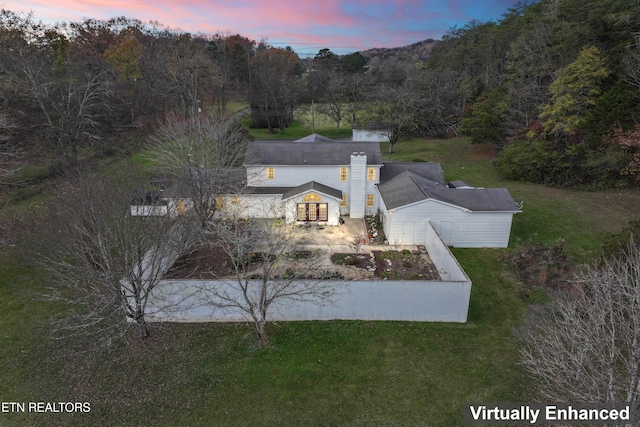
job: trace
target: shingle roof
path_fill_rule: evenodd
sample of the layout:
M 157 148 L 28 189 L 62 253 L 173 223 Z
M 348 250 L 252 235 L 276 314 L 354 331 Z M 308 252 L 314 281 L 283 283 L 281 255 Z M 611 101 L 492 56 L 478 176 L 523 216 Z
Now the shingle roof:
M 392 209 L 430 199 L 436 200 L 472 211 L 515 212 L 521 211 L 506 188 L 480 188 L 460 190 L 449 188 L 444 183 L 438 183 L 428 178 L 416 174 L 410 171 L 406 171 L 377 186 L 387 208 Z
M 350 165 L 351 156 L 354 152 L 367 154 L 367 165 L 381 165 L 382 161 L 379 145 L 371 142 L 338 142 L 334 141 L 315 144 L 311 144 L 307 142 L 255 141 L 249 144 L 245 158 L 245 165 Z
M 294 141 L 295 142 L 336 142 L 334 140 L 324 136 L 314 133 L 312 134 Z
M 319 192 L 333 197 L 337 199 L 342 199 L 342 191 L 336 189 L 316 182 L 312 181 L 291 189 L 283 194 L 282 199 L 285 200 L 303 193 L 307 191 L 314 190 Z
M 475 188 L 475 186 L 465 181 L 459 180 L 449 181 L 449 187 L 451 188 L 455 188 L 466 187 Z
M 380 181 L 385 182 L 406 171 L 410 171 L 416 174 L 430 179 L 441 184 L 446 182 L 442 168 L 439 162 L 414 162 L 410 163 L 406 162 L 384 162 L 383 166 L 380 171 Z

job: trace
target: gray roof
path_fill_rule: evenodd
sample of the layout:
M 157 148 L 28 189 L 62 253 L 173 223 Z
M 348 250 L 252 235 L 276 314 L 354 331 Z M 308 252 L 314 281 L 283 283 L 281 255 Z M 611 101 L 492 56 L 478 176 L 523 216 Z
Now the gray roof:
M 295 142 L 336 142 L 334 140 L 316 133 L 311 134 L 305 137 L 294 141 Z
M 248 194 L 267 195 L 281 195 L 288 191 L 294 187 L 247 187 L 246 189 Z
M 440 163 L 434 162 L 384 162 L 383 166 L 380 171 L 380 182 L 383 183 L 404 172 L 409 171 L 421 176 L 428 178 L 438 183 L 445 183 L 446 180 Z
M 443 183 L 438 183 L 428 178 L 416 174 L 410 171 L 406 171 L 377 186 L 387 208 L 392 209 L 431 199 L 439 201 L 473 211 L 514 212 L 520 211 L 507 189 L 499 188 L 457 190 L 453 188 L 449 188 Z
M 333 197 L 337 199 L 342 199 L 342 191 L 336 189 L 316 182 L 312 181 L 291 189 L 283 194 L 282 199 L 285 200 L 291 198 L 308 191 L 313 190 Z
M 246 165 L 349 165 L 351 161 L 351 156 L 354 152 L 367 154 L 367 165 L 381 165 L 382 161 L 379 145 L 369 142 L 326 142 L 310 144 L 307 142 L 256 141 L 249 143 L 244 164 Z
M 449 187 L 453 188 L 468 187 L 475 188 L 475 186 L 465 181 L 459 180 L 449 181 Z

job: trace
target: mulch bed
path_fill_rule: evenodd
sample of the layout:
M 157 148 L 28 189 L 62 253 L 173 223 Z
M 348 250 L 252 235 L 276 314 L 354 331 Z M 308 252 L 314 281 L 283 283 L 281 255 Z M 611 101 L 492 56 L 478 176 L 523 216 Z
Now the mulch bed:
M 179 258 L 169 270 L 164 277 L 168 279 L 190 279 L 211 280 L 234 274 L 233 266 L 228 256 L 222 249 L 210 246 L 202 246 L 196 248 L 189 253 Z
M 420 252 L 398 251 L 373 251 L 376 266 L 375 275 L 379 277 L 394 280 L 415 280 L 436 281 L 441 279 L 434 265 L 426 254 Z

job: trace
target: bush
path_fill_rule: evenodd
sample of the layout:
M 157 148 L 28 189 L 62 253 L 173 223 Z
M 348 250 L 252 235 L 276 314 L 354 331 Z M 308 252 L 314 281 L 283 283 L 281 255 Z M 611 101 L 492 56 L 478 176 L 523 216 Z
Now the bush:
M 608 233 L 605 237 L 602 246 L 603 256 L 607 259 L 620 257 L 628 254 L 629 246 L 632 241 L 636 245 L 640 245 L 640 220 L 633 221 L 630 221 L 627 226 L 620 233 Z
M 572 273 L 572 264 L 566 254 L 565 247 L 565 241 L 559 238 L 554 244 L 548 245 L 530 245 L 523 248 L 510 256 L 510 261 L 514 268 L 517 276 L 526 286 L 538 287 L 550 289 L 560 289 L 565 287 L 568 278 Z

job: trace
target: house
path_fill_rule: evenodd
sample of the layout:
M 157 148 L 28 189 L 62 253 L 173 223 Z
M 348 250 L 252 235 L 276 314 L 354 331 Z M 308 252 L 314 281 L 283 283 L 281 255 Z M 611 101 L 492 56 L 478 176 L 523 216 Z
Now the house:
M 380 124 L 374 123 L 370 123 L 364 126 L 356 124 L 353 125 L 352 136 L 352 141 L 373 142 L 389 142 L 389 134 L 387 130 Z
M 395 244 L 424 244 L 428 222 L 436 230 L 445 244 L 457 247 L 504 247 L 508 245 L 513 215 L 521 211 L 506 188 L 477 188 L 463 181 L 447 182 L 439 163 L 403 162 L 384 162 L 378 143 L 350 141 L 341 142 L 314 135 L 294 141 L 255 141 L 249 144 L 241 174 L 245 185 L 241 194 L 229 194 L 229 198 L 242 200 L 243 214 L 254 217 L 284 217 L 289 224 L 315 223 L 338 226 L 340 217 L 361 218 L 379 213 L 388 242 Z M 180 194 L 173 194 L 177 201 Z
M 247 177 L 247 195 L 244 196 L 255 215 L 256 198 L 266 206 L 282 206 L 282 213 L 288 223 L 303 222 L 319 222 L 338 226 L 340 216 L 347 215 L 354 218 L 362 218 L 366 215 L 375 215 L 379 207 L 379 197 L 376 186 L 379 182 L 382 158 L 378 145 L 369 143 L 328 141 L 310 142 L 304 139 L 291 142 L 256 141 L 249 144 L 245 158 L 245 165 Z

